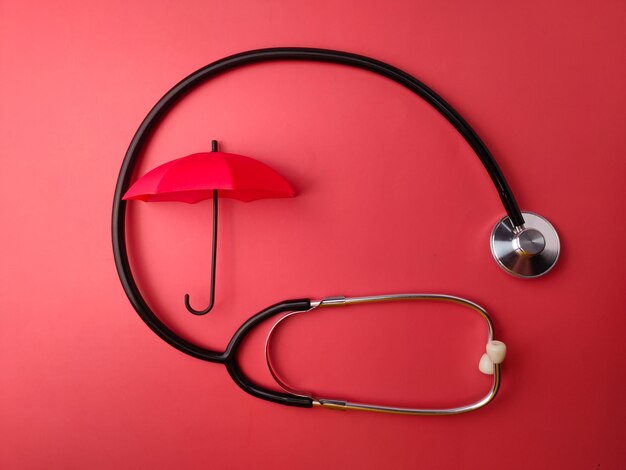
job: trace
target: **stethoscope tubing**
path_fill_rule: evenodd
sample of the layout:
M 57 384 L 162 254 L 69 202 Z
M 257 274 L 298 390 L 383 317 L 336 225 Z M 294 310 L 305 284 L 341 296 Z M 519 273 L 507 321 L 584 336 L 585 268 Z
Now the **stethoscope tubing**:
M 513 226 L 523 226 L 524 220 L 511 190 L 494 158 L 473 129 L 445 100 L 420 81 L 399 69 L 379 61 L 363 56 L 345 52 L 322 49 L 281 47 L 255 50 L 239 53 L 216 61 L 187 76 L 166 93 L 146 116 L 131 141 L 120 170 L 114 196 L 112 216 L 112 238 L 115 263 L 123 288 L 133 307 L 148 327 L 162 339 L 180 351 L 193 357 L 207 361 L 225 364 L 234 381 L 248 393 L 263 399 L 288 405 L 309 407 L 313 405 L 312 399 L 277 392 L 260 387 L 245 377 L 236 361 L 236 353 L 242 337 L 261 321 L 282 312 L 307 310 L 311 307 L 310 300 L 304 299 L 285 301 L 274 305 L 256 314 L 239 328 L 225 351 L 221 353 L 197 345 L 179 336 L 164 324 L 150 308 L 141 293 L 133 277 L 129 261 L 125 236 L 126 228 L 126 201 L 122 200 L 123 194 L 128 190 L 134 170 L 144 147 L 158 124 L 174 105 L 192 90 L 208 80 L 233 69 L 256 63 L 288 60 L 325 62 L 345 65 L 367 70 L 395 81 L 420 96 L 446 118 L 464 138 L 478 156 L 491 178 Z

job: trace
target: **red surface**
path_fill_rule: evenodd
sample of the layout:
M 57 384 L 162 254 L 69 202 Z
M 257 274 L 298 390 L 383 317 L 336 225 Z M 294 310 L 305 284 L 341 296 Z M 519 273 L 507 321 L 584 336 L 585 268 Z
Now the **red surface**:
M 179 158 L 161 165 L 134 181 L 122 198 L 126 200 L 132 199 L 150 202 L 180 202 L 195 203 L 213 197 L 213 190 L 219 190 L 219 196 L 241 200 L 247 202 L 265 198 L 295 197 L 295 192 L 288 182 L 279 174 L 263 163 L 249 157 L 216 151 L 208 153 L 198 153 Z
M 498 2 L 223 2 L 114 2 L 3 2 L 0 18 L 0 156 L 0 209 L 5 225 L 0 234 L 0 467 L 4 469 L 127 468 L 485 468 L 620 468 L 626 462 L 623 395 L 626 379 L 624 239 L 625 110 L 625 2 L 541 2 L 522 6 Z M 201 319 L 187 313 L 181 300 L 187 290 L 201 305 L 208 295 L 210 200 L 191 206 L 183 204 L 133 204 L 129 212 L 129 247 L 141 287 L 153 308 L 179 333 L 213 348 L 222 349 L 237 327 L 253 313 L 283 298 L 423 291 L 446 292 L 471 298 L 493 313 L 498 337 L 508 343 L 501 394 L 483 411 L 448 418 L 391 416 L 288 408 L 254 399 L 239 390 L 222 367 L 186 357 L 158 339 L 137 317 L 122 290 L 114 267 L 109 229 L 113 190 L 124 152 L 143 117 L 169 87 L 196 68 L 235 51 L 278 45 L 327 47 L 361 53 L 401 67 L 436 89 L 468 119 L 497 157 L 523 208 L 545 215 L 560 232 L 563 252 L 557 267 L 544 278 L 526 282 L 507 275 L 492 261 L 487 238 L 503 211 L 487 175 L 466 144 L 433 109 L 401 87 L 364 71 L 324 64 L 280 63 L 246 67 L 215 80 L 188 96 L 165 120 L 146 152 L 137 175 L 173 158 L 205 150 L 213 138 L 219 140 L 224 151 L 252 155 L 279 171 L 299 192 L 293 200 L 264 200 L 248 205 L 226 200 L 221 205 L 219 277 L 215 310 Z M 295 385 L 358 398 L 387 398 L 410 404 L 464 400 L 483 393 L 489 381 L 475 369 L 485 338 L 479 319 L 456 306 L 417 304 L 326 311 L 291 321 L 276 340 L 281 372 Z M 244 367 L 261 384 L 272 384 L 262 362 L 262 330 L 245 345 Z

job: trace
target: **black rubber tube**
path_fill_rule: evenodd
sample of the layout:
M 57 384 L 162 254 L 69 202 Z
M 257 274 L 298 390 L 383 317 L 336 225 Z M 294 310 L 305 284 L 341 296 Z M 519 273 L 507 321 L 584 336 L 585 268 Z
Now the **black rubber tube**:
M 300 299 L 281 302 L 268 308 L 254 316 L 247 321 L 238 329 L 229 343 L 224 354 L 226 358 L 225 364 L 228 371 L 235 383 L 248 393 L 256 397 L 266 400 L 282 404 L 293 406 L 308 407 L 312 407 L 312 400 L 307 397 L 303 397 L 274 391 L 266 389 L 255 384 L 244 375 L 239 366 L 237 352 L 245 337 L 259 324 L 270 317 L 283 312 L 294 311 L 302 311 L 310 309 L 310 300 L 306 299 Z
M 202 68 L 185 78 L 164 95 L 148 114 L 133 137 L 122 164 L 115 191 L 112 218 L 112 237 L 115 262 L 122 285 L 132 305 L 144 322 L 161 338 L 169 344 L 190 356 L 212 362 L 225 363 L 233 379 L 247 392 L 264 399 L 297 406 L 311 406 L 310 402 L 304 403 L 302 398 L 262 389 L 244 377 L 235 359 L 238 344 L 237 337 L 243 337 L 257 323 L 254 319 L 265 318 L 281 311 L 306 309 L 308 301 L 289 301 L 270 307 L 254 316 L 240 328 L 224 353 L 213 351 L 194 344 L 177 335 L 163 323 L 149 307 L 137 287 L 130 268 L 125 237 L 126 201 L 121 199 L 129 187 L 133 172 L 144 147 L 155 128 L 168 111 L 184 96 L 199 85 L 214 77 L 236 68 L 255 63 L 287 60 L 328 62 L 364 69 L 391 79 L 417 94 L 444 116 L 459 132 L 478 156 L 491 178 L 509 217 L 515 226 L 523 226 L 524 220 L 512 192 L 494 158 L 470 125 L 442 98 L 421 82 L 400 69 L 367 57 L 339 51 L 307 48 L 270 48 L 244 52 L 221 59 Z

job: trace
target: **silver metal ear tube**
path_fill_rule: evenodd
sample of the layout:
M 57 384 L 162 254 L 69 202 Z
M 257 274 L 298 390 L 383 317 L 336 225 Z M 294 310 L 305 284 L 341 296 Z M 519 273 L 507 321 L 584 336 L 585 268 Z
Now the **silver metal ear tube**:
M 488 331 L 487 342 L 494 340 L 494 330 L 493 323 L 488 313 L 480 306 L 468 300 L 455 296 L 440 294 L 392 294 L 357 297 L 333 297 L 311 302 L 312 307 L 308 310 L 289 313 L 281 317 L 272 327 L 268 333 L 265 344 L 265 357 L 268 368 L 273 378 L 282 389 L 288 393 L 313 400 L 313 405 L 331 409 L 369 411 L 387 413 L 413 415 L 451 415 L 464 413 L 481 408 L 493 400 L 499 390 L 501 379 L 500 364 L 494 364 L 494 369 L 492 387 L 484 397 L 476 402 L 469 404 L 451 408 L 417 408 L 397 407 L 375 404 L 351 402 L 347 400 L 320 397 L 313 394 L 297 390 L 286 383 L 279 375 L 272 361 L 270 350 L 271 342 L 278 326 L 286 320 L 294 315 L 306 313 L 321 307 L 336 307 L 367 303 L 399 301 L 438 301 L 454 303 L 467 307 L 481 315 L 486 322 Z

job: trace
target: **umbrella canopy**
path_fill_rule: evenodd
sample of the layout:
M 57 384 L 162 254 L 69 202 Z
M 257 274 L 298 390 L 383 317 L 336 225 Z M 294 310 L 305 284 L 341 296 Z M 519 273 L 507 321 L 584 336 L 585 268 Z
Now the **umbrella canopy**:
M 190 203 L 196 203 L 202 200 L 212 198 L 214 190 L 218 191 L 220 197 L 232 198 L 247 202 L 265 198 L 283 198 L 295 196 L 295 191 L 281 175 L 265 164 L 252 158 L 239 155 L 216 151 L 208 153 L 197 153 L 168 162 L 152 170 L 135 182 L 124 195 L 123 200 L 139 200 L 148 202 L 175 201 Z
M 188 311 L 197 315 L 204 315 L 213 308 L 214 302 L 217 242 L 218 197 L 232 198 L 247 202 L 265 198 L 283 198 L 295 196 L 295 191 L 285 179 L 270 167 L 252 158 L 218 151 L 218 142 L 213 140 L 211 153 L 197 153 L 162 164 L 137 180 L 123 196 L 123 200 L 138 200 L 148 202 L 158 202 L 175 201 L 193 204 L 205 199 L 213 198 L 213 230 L 210 305 L 203 310 L 196 310 L 189 304 L 189 294 L 185 294 L 185 305 Z

